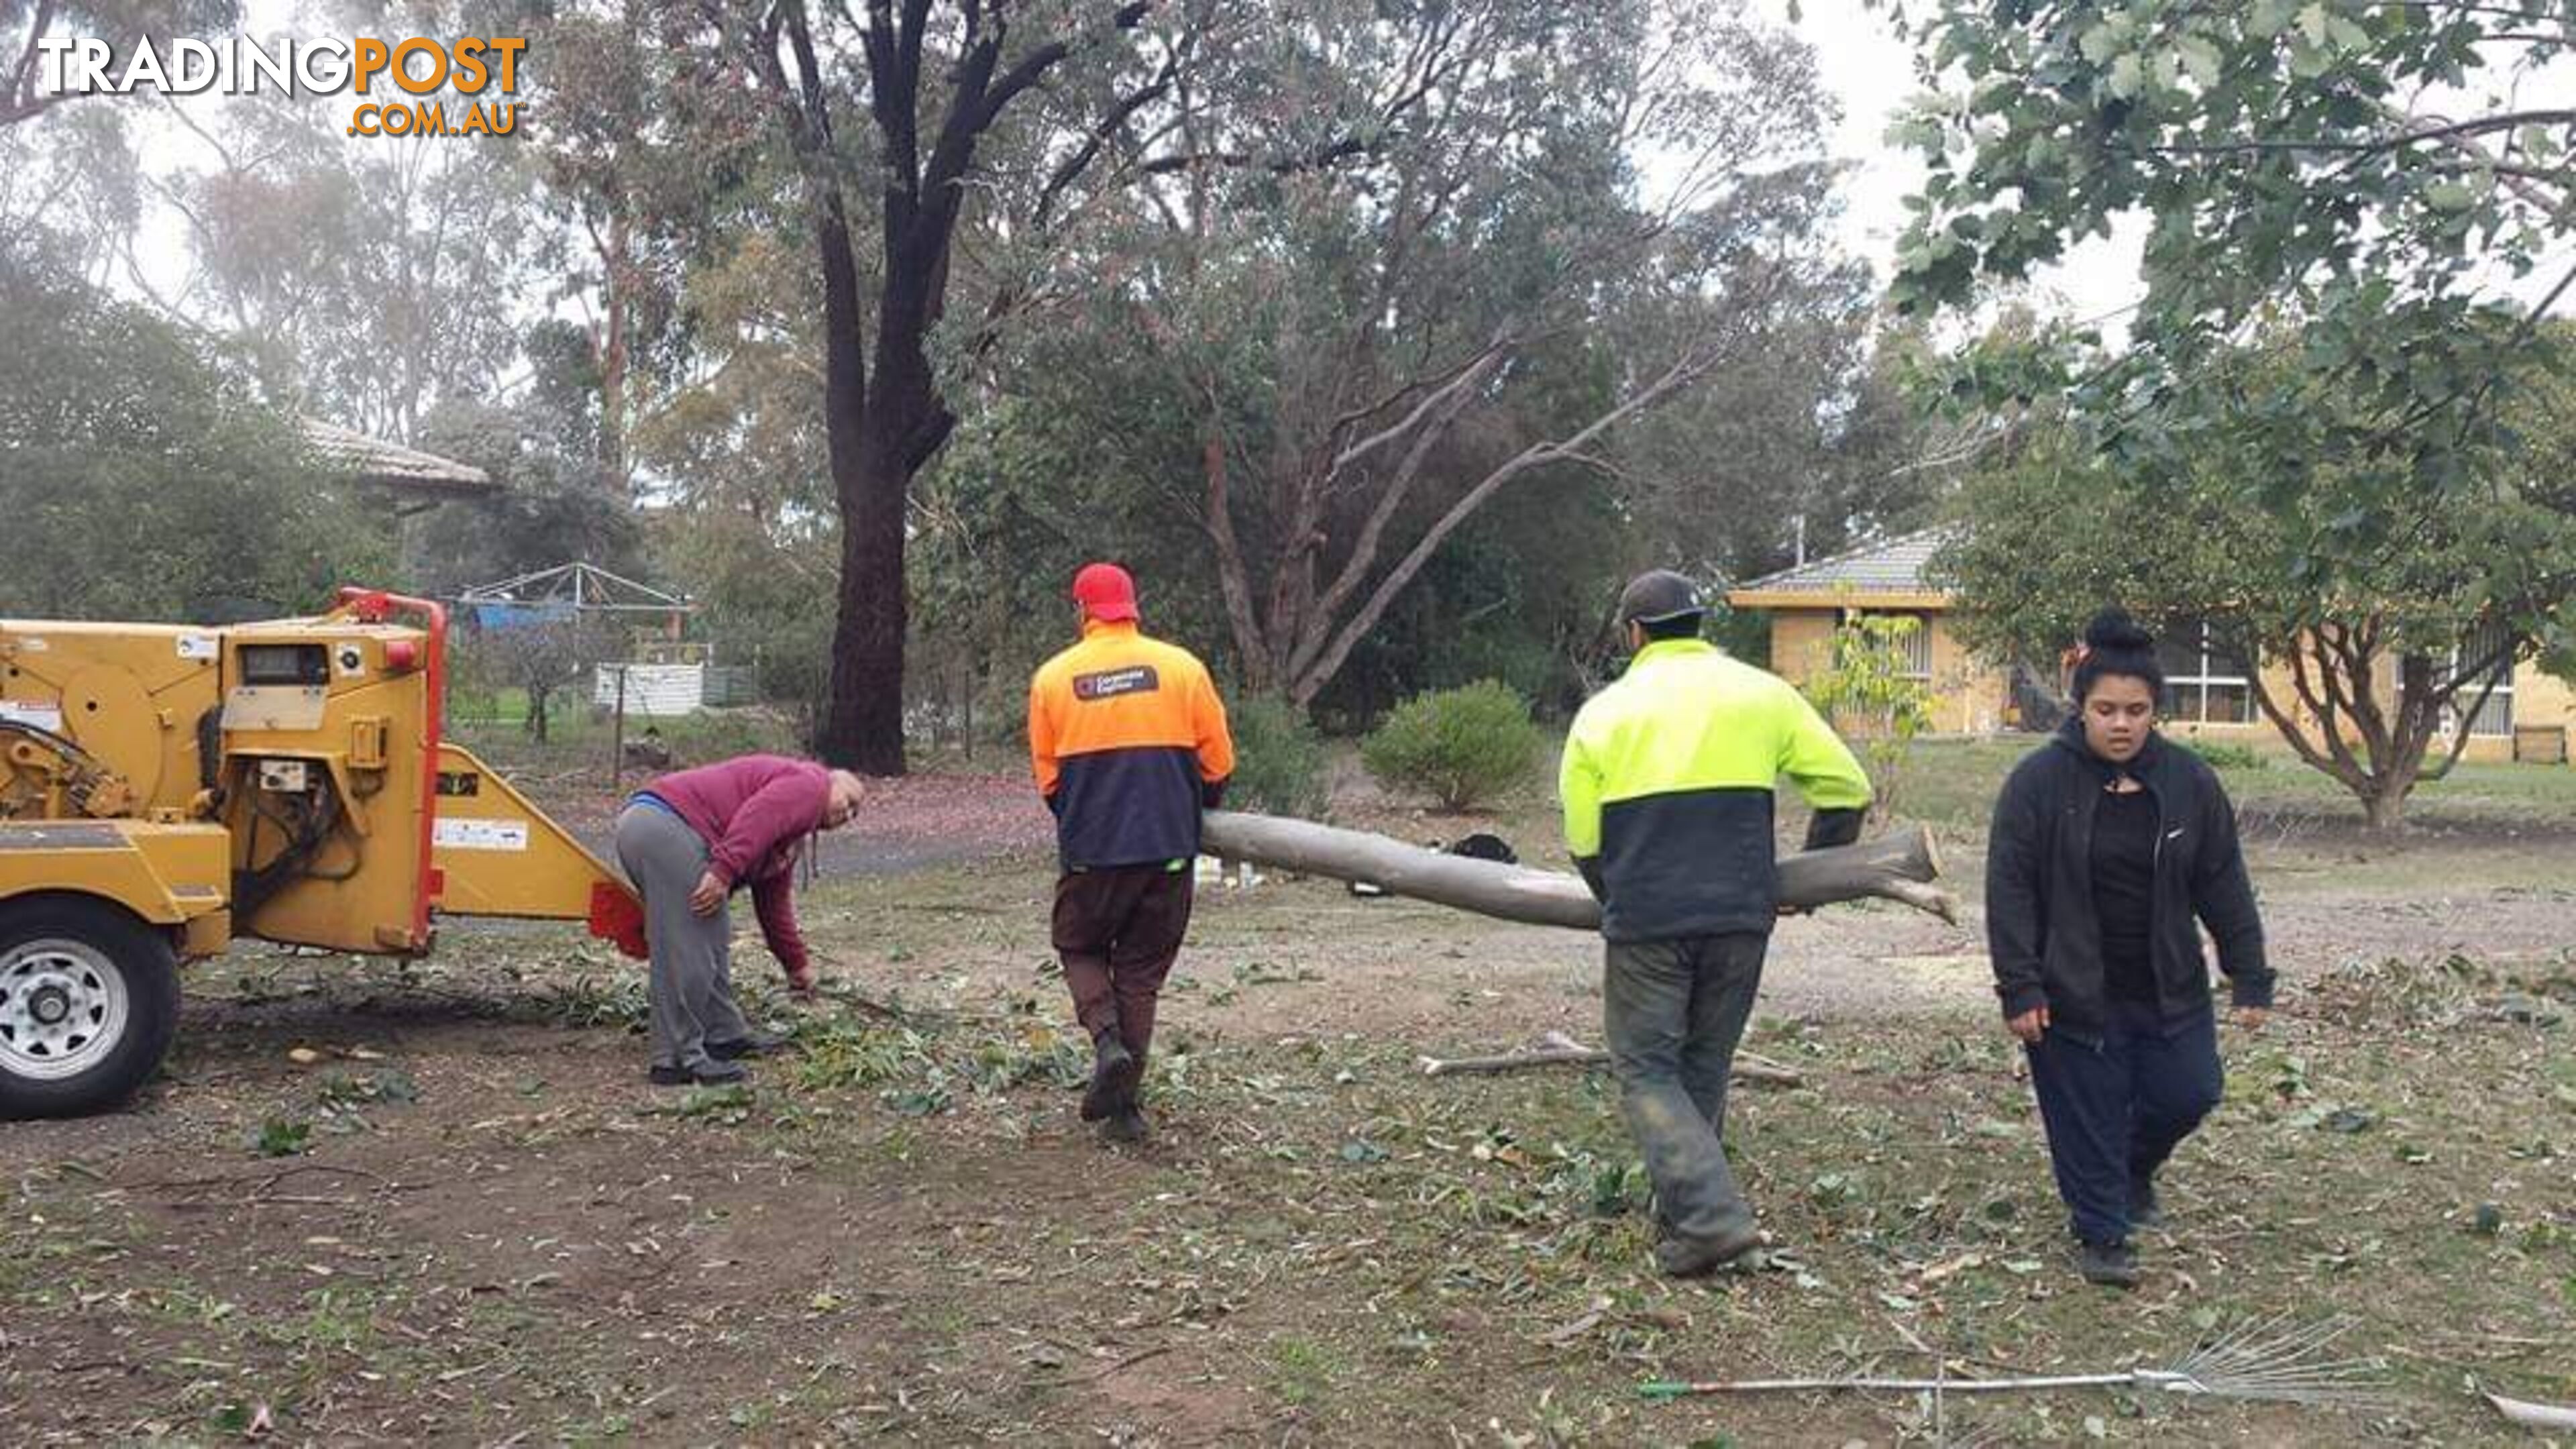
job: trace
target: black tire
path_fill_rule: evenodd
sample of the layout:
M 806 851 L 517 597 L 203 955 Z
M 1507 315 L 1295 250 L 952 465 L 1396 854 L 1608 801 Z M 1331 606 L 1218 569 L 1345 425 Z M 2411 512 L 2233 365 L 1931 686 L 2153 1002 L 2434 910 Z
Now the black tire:
M 120 1105 L 155 1072 L 172 1040 L 179 1017 L 180 995 L 175 952 L 165 935 L 110 904 L 77 898 L 52 897 L 0 906 L 0 1120 L 86 1115 Z

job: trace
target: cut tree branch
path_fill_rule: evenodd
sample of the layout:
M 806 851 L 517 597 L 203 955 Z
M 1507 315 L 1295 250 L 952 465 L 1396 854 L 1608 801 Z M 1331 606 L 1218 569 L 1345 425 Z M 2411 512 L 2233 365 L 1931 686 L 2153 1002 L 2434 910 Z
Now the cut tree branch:
M 1593 930 L 1600 924 L 1599 904 L 1576 875 L 1447 854 L 1383 836 L 1298 820 L 1232 811 L 1211 811 L 1203 819 L 1204 848 L 1209 854 L 1327 878 L 1370 883 L 1389 892 L 1511 921 Z M 1917 825 L 1853 845 L 1792 853 L 1777 860 L 1778 899 L 1783 909 L 1798 910 L 1869 897 L 1894 900 L 1956 923 L 1957 900 L 1937 886 L 1939 858 L 1929 831 Z

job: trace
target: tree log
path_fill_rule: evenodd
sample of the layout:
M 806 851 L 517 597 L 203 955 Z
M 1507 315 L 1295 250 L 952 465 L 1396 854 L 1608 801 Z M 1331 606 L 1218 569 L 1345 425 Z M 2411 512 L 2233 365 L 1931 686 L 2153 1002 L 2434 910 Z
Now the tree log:
M 1450 855 L 1383 836 L 1288 818 L 1214 810 L 1204 816 L 1203 847 L 1208 853 L 1289 871 L 1375 885 L 1389 892 L 1511 921 L 1591 930 L 1599 928 L 1599 906 L 1577 875 Z M 1940 875 L 1937 852 L 1928 828 L 1913 826 L 1853 845 L 1788 854 L 1778 860 L 1780 906 L 1797 911 L 1871 896 L 1898 901 L 1957 924 L 1957 900 L 1931 883 Z

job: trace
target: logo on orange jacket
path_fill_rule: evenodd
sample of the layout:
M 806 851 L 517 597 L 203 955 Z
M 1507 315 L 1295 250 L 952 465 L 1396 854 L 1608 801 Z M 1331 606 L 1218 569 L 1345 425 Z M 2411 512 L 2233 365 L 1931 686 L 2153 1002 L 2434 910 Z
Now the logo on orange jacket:
M 1130 694 L 1160 691 L 1158 671 L 1152 665 L 1136 665 L 1113 670 L 1080 675 L 1073 680 L 1073 692 L 1076 699 L 1087 702 Z

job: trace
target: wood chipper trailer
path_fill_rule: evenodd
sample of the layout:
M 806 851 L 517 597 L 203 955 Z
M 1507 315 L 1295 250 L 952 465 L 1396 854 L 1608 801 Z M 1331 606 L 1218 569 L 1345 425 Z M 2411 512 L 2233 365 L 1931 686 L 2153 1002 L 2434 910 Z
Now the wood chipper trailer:
M 418 955 L 431 949 L 438 915 L 580 920 L 631 955 L 643 955 L 641 910 L 626 882 L 467 751 L 441 739 L 447 618 L 436 602 L 348 588 L 321 616 L 214 628 L 87 622 L 0 621 L 0 1119 L 77 1114 L 117 1105 L 156 1069 L 178 1024 L 180 962 L 219 954 L 236 936 L 363 954 Z

